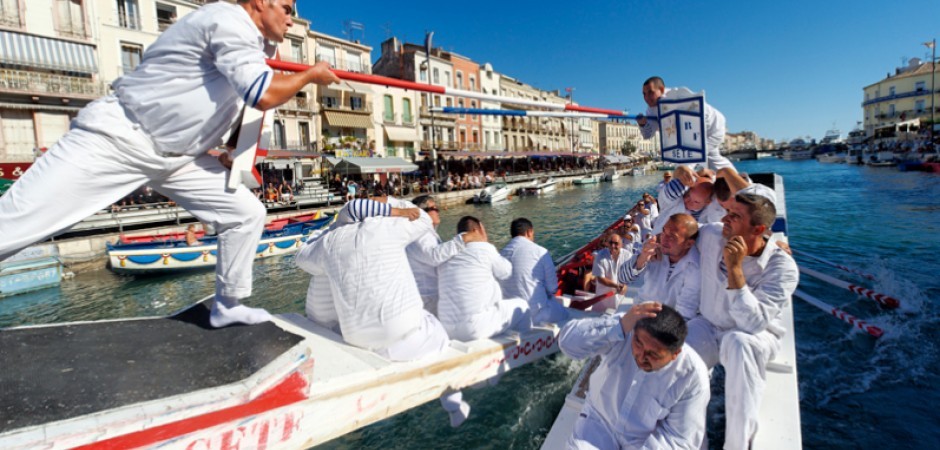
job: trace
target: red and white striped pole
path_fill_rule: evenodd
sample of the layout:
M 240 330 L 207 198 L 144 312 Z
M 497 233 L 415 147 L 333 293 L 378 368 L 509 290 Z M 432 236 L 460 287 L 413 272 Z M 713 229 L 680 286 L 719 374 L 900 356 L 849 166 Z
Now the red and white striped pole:
M 848 267 L 839 264 L 814 255 L 801 251 L 796 250 L 791 248 L 794 253 L 803 256 L 839 269 L 844 271 L 858 275 L 870 280 L 874 281 L 876 279 L 873 275 Z
M 558 104 L 545 101 L 532 100 L 488 94 L 477 92 L 419 83 L 375 75 L 357 73 L 330 69 L 338 78 L 348 81 L 380 85 L 424 92 L 490 101 L 543 108 L 548 109 L 610 115 L 624 115 L 623 111 L 568 104 Z M 311 66 L 303 64 L 270 59 L 266 61 L 270 67 L 276 70 L 295 72 L 308 70 Z
M 877 302 L 884 307 L 893 309 L 900 306 L 900 301 L 890 296 L 871 290 L 867 288 L 848 283 L 808 268 L 802 267 L 798 267 L 801 272 L 837 287 L 843 288 L 860 295 L 871 299 Z
M 866 322 L 844 311 L 825 303 L 818 299 L 796 289 L 794 296 L 798 297 L 810 304 L 857 328 L 876 338 L 880 338 L 884 333 L 882 329 L 876 326 L 867 324 Z

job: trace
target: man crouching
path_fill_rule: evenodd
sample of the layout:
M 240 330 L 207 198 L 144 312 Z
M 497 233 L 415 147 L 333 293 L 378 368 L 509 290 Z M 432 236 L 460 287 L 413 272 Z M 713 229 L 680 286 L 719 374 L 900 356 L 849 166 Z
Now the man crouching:
M 685 319 L 673 308 L 653 302 L 636 304 L 623 316 L 582 319 L 570 322 L 562 329 L 559 342 L 561 350 L 570 357 L 580 359 L 595 355 L 601 356 L 601 362 L 591 375 L 588 396 L 566 446 L 575 449 L 651 448 L 699 449 L 704 438 L 706 411 L 710 396 L 708 373 L 704 363 L 692 349 L 684 344 L 687 331 Z

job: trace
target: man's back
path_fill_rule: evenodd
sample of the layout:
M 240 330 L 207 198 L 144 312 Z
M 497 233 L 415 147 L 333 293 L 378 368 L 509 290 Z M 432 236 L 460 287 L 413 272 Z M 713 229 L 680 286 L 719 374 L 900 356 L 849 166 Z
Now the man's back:
M 502 300 L 503 294 L 497 280 L 508 278 L 512 270 L 509 263 L 497 253 L 494 246 L 486 242 L 472 242 L 466 244 L 466 248 L 438 268 L 439 284 L 439 318 L 445 325 L 459 323 L 469 316 L 484 310 Z
M 419 322 L 422 316 L 423 304 L 405 254 L 405 247 L 421 235 L 431 230 L 430 219 L 424 214 L 414 223 L 402 218 L 372 217 L 361 222 L 340 227 L 324 235 L 313 244 L 311 249 L 298 258 L 298 265 L 312 273 L 324 273 L 328 278 L 344 339 L 351 344 L 366 348 L 381 348 L 403 337 Z
M 542 304 L 548 301 L 550 292 L 554 292 L 558 284 L 554 266 L 550 255 L 546 249 L 524 237 L 516 236 L 500 251 L 500 255 L 510 261 L 512 265 L 512 273 L 510 277 L 500 283 L 505 297 L 517 297 L 527 300 L 531 304 Z

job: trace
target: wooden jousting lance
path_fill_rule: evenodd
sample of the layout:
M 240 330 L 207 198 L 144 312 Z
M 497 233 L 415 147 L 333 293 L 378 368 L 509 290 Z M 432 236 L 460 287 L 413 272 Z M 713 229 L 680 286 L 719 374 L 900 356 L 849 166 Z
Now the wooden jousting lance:
M 875 301 L 884 307 L 893 309 L 900 306 L 899 300 L 890 296 L 871 290 L 867 288 L 848 283 L 827 275 L 805 267 L 799 267 L 799 271 L 813 277 L 837 287 L 842 288 L 871 299 Z
M 498 102 L 556 110 L 619 116 L 626 116 L 622 111 L 569 104 L 560 104 L 543 101 L 509 97 L 419 83 L 380 76 L 330 69 L 338 78 L 348 81 L 402 88 L 402 89 L 481 100 Z M 267 63 L 272 69 L 293 72 L 297 72 L 309 69 L 310 65 L 268 59 Z
M 794 253 L 814 260 L 853 274 L 858 275 L 870 280 L 874 281 L 876 279 L 873 275 L 848 267 L 839 264 L 805 252 L 792 249 Z
M 814 297 L 799 290 L 794 291 L 795 296 L 820 309 L 829 313 L 833 316 L 867 333 L 876 338 L 883 336 L 883 330 L 877 326 L 871 325 L 844 311 L 825 303 Z

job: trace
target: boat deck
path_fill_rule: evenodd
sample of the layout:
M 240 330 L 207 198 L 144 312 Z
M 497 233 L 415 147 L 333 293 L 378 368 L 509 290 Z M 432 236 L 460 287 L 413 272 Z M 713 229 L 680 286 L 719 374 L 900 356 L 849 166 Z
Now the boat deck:
M 150 318 L 69 324 L 65 326 L 38 326 L 0 330 L 0 357 L 5 368 L 0 373 L 0 434 L 11 430 L 63 420 L 134 404 L 227 385 L 245 379 L 300 342 L 302 338 L 270 323 L 253 326 L 236 326 L 212 330 L 208 322 L 208 308 L 202 304 L 177 315 L 165 318 Z

